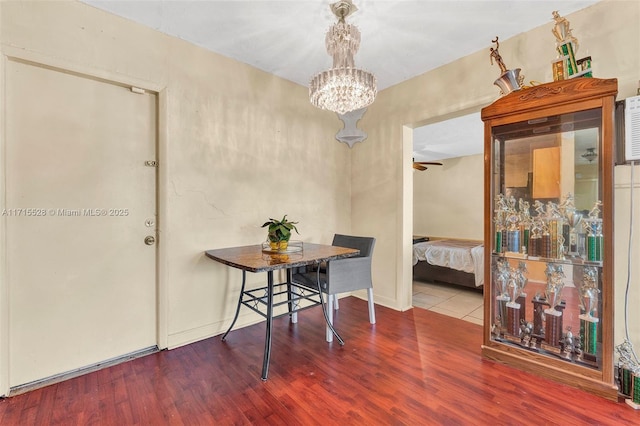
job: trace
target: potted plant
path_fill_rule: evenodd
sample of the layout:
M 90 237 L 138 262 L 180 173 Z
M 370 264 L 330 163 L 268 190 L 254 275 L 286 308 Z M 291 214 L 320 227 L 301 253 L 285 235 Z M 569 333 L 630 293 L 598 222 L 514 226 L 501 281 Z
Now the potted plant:
M 295 225 L 298 223 L 287 220 L 287 215 L 286 215 L 280 220 L 270 219 L 262 225 L 263 228 L 268 226 L 268 240 L 272 250 L 278 250 L 282 251 L 287 249 L 289 240 L 291 236 L 291 231 L 294 230 L 299 233 Z

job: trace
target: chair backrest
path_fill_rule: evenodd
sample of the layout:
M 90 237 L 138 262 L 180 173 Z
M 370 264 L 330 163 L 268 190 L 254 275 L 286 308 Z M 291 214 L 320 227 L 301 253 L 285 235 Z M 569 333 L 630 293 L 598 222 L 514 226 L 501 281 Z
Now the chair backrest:
M 375 238 L 371 237 L 349 236 L 350 235 L 335 234 L 332 244 L 334 246 L 345 247 L 350 248 L 357 249 L 361 252 L 358 257 L 371 257 L 372 255 L 375 244 Z

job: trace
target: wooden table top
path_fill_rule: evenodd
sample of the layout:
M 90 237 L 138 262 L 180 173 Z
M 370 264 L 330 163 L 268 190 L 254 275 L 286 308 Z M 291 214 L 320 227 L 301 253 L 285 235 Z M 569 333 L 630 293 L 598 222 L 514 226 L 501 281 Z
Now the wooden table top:
M 250 272 L 261 272 L 302 266 L 319 263 L 323 261 L 327 261 L 357 256 L 360 251 L 356 249 L 310 243 L 304 242 L 301 251 L 295 252 L 276 253 L 268 251 L 263 251 L 262 245 L 253 245 L 209 250 L 205 251 L 206 256 L 221 263 Z

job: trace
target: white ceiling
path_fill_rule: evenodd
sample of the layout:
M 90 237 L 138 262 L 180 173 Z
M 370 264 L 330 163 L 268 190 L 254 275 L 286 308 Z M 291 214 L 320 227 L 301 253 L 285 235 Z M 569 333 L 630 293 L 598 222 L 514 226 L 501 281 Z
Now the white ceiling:
M 360 50 L 355 57 L 356 66 L 371 72 L 377 77 L 379 91 L 472 53 L 492 46 L 491 41 L 497 35 L 503 40 L 552 21 L 552 11 L 558 10 L 563 16 L 594 4 L 597 0 L 504 0 L 500 1 L 474 0 L 353 0 L 359 10 L 346 21 L 358 26 L 362 35 Z M 225 1 L 203 0 L 80 0 L 88 4 L 134 21 L 305 86 L 315 74 L 330 67 L 331 60 L 324 47 L 325 32 L 336 20 L 328 6 L 336 0 L 229 0 Z M 474 118 L 463 123 L 439 128 L 433 132 L 420 130 L 413 136 L 416 161 L 426 161 L 476 153 L 473 147 L 458 147 L 462 141 L 474 139 L 468 134 L 456 134 L 457 130 L 471 131 Z M 479 147 L 482 152 L 482 134 L 480 130 Z
M 484 149 L 484 127 L 478 112 L 423 126 L 414 129 L 413 136 L 414 141 L 413 154 L 415 161 L 435 161 L 483 153 Z

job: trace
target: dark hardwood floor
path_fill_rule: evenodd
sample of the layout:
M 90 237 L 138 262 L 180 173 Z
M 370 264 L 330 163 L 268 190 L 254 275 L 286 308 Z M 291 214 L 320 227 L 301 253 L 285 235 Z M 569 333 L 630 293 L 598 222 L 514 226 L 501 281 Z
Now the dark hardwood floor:
M 481 326 L 421 309 L 401 312 L 377 306 L 377 325 L 369 325 L 366 301 L 349 297 L 341 300 L 335 324 L 346 342 L 345 347 L 325 343 L 323 318 L 319 307 L 299 313 L 299 324 L 290 324 L 287 317 L 274 320 L 274 337 L 269 380 L 263 383 L 260 378 L 264 340 L 264 323 L 233 331 L 224 343 L 217 337 L 172 350 L 154 354 L 0 401 L 0 425 L 213 425 L 241 424 L 332 425 L 389 425 L 640 425 L 640 413 L 623 403 L 616 403 L 480 358 Z

